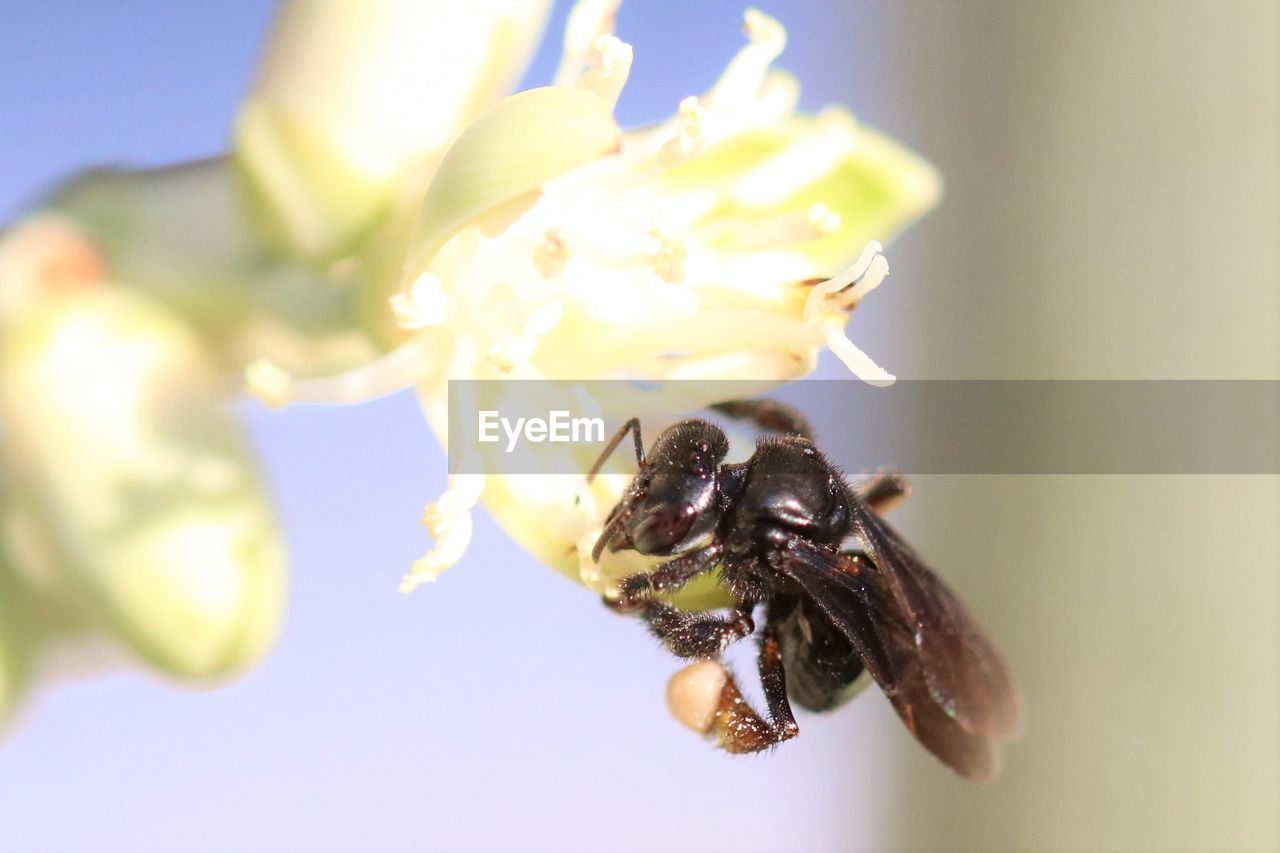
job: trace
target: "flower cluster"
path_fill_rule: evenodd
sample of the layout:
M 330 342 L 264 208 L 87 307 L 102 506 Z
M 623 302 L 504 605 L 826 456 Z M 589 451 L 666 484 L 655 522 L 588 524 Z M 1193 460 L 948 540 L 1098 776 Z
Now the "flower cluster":
M 935 204 L 940 184 L 930 165 L 836 106 L 812 115 L 796 113 L 797 81 L 773 66 L 787 42 L 781 24 L 756 10 L 745 13 L 745 43 L 709 91 L 685 98 L 656 126 L 624 132 L 612 115 L 630 75 L 633 50 L 613 33 L 618 0 L 579 0 L 570 15 L 553 85 L 507 95 L 536 45 L 548 8 L 543 0 L 487 0 L 462 8 L 442 0 L 293 0 L 283 6 L 257 81 L 241 108 L 228 156 L 159 170 L 87 172 L 0 236 L 0 716 L 12 705 L 36 658 L 75 639 L 102 641 L 174 676 L 203 679 L 237 671 L 262 655 L 275 633 L 285 592 L 281 538 L 227 400 L 244 386 L 274 405 L 299 400 L 348 403 L 412 387 L 440 441 L 447 441 L 446 386 L 453 379 L 747 379 L 760 390 L 808 373 L 825 347 L 867 382 L 892 380 L 843 333 L 850 312 L 888 273 L 880 244 Z M 594 565 L 587 546 L 628 478 L 620 468 L 587 485 L 581 475 L 512 476 L 489 452 L 475 447 L 423 519 L 436 543 L 403 580 L 404 591 L 433 579 L 465 554 L 478 501 L 536 558 L 599 591 L 624 568 Z M 629 416 L 625 401 L 592 401 L 603 416 Z M 714 402 L 671 398 L 672 414 Z
M 793 77 L 772 67 L 787 39 L 780 23 L 753 9 L 744 16 L 745 44 L 707 94 L 684 98 L 671 118 L 653 127 L 623 133 L 611 116 L 632 67 L 632 49 L 610 32 L 616 2 L 582 2 L 570 19 L 555 85 L 519 93 L 496 103 L 463 129 L 429 173 L 397 273 L 379 283 L 401 342 L 382 361 L 327 381 L 287 382 L 267 365 L 259 365 L 252 382 L 271 398 L 351 402 L 413 383 L 438 437 L 447 442 L 447 382 L 451 379 L 747 379 L 764 388 L 809 373 L 824 346 L 867 382 L 893 380 L 842 331 L 851 311 L 888 273 L 879 243 L 929 208 L 939 195 L 938 177 L 926 163 L 837 107 L 812 115 L 796 114 L 798 87 Z M 600 590 L 621 570 L 602 572 L 579 546 L 592 538 L 626 479 L 604 477 L 589 491 L 579 477 L 509 475 L 498 455 L 471 447 L 484 473 L 459 473 L 424 518 L 437 546 L 406 575 L 402 590 L 434 579 L 463 554 L 471 527 L 469 512 L 479 499 L 533 555 Z M 673 411 L 709 404 L 714 400 L 683 400 Z M 602 415 L 627 417 L 605 406 Z

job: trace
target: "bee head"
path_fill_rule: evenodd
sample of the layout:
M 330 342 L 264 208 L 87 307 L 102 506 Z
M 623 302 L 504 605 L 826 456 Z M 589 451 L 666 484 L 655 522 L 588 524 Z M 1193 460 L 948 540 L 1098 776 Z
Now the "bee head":
M 631 549 L 650 556 L 675 556 L 704 545 L 714 533 L 720 514 L 717 485 L 720 467 L 728 451 L 727 439 L 718 427 L 701 420 L 685 420 L 667 429 L 655 443 L 646 461 L 610 517 L 595 550 L 597 556 L 607 546 L 613 551 Z

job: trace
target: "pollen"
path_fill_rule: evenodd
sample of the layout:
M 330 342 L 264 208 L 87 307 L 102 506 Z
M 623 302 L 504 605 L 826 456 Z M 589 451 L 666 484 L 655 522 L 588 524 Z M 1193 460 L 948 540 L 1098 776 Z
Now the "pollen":
M 706 110 L 697 96 L 689 96 L 680 102 L 678 110 L 678 131 L 663 145 L 658 154 L 658 164 L 662 169 L 677 165 L 699 154 L 705 146 L 705 131 Z
M 390 306 L 398 324 L 404 329 L 413 330 L 443 325 L 447 316 L 448 298 L 438 277 L 428 272 L 423 272 L 414 280 L 407 293 L 399 293 L 391 297 Z
M 667 700 L 669 709 L 673 717 L 682 724 L 700 734 L 709 734 L 716 722 L 725 687 L 729 680 L 729 672 L 721 662 L 713 660 L 703 660 L 692 664 L 679 671 L 670 679 L 667 689 Z
M 407 594 L 423 584 L 436 581 L 441 573 L 461 559 L 471 540 L 473 529 L 471 514 L 483 491 L 484 479 L 483 474 L 457 474 L 450 478 L 448 487 L 438 500 L 425 508 L 422 521 L 434 539 L 433 547 L 428 554 L 413 563 L 409 572 L 401 580 L 399 591 Z
M 600 35 L 595 41 L 595 53 L 598 58 L 583 74 L 578 82 L 578 86 L 593 92 L 602 98 L 611 107 L 615 106 L 628 78 L 633 59 L 633 49 L 612 34 Z

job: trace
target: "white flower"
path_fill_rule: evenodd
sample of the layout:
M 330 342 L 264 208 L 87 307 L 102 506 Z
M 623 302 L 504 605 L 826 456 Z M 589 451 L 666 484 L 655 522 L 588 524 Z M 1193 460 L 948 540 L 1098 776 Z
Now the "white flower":
M 745 15 L 746 44 L 708 93 L 683 99 L 671 120 L 623 135 L 610 115 L 631 70 L 632 50 L 610 33 L 616 2 L 581 2 L 570 17 L 556 86 L 519 93 L 496 104 L 459 133 L 433 173 L 414 215 L 395 218 L 362 256 L 375 272 L 364 285 L 373 326 L 394 348 L 381 360 L 330 380 L 297 380 L 288 387 L 294 398 L 348 403 L 413 384 L 438 437 L 446 441 L 448 379 L 526 379 L 753 379 L 761 390 L 809 372 L 825 347 L 867 382 L 893 381 L 843 333 L 850 312 L 888 273 L 879 243 L 931 207 L 940 193 L 937 175 L 925 162 L 835 107 L 814 115 L 796 115 L 797 83 L 771 66 L 787 40 L 781 24 L 754 10 Z M 602 476 L 589 491 L 580 476 L 509 476 L 492 453 L 469 447 L 486 476 L 458 475 L 428 515 L 438 548 L 413 568 L 402 589 L 433 579 L 461 556 L 470 532 L 469 512 L 480 496 L 506 529 L 537 557 L 599 590 L 619 571 L 594 566 L 580 545 L 592 539 L 627 477 Z M 693 399 L 672 405 L 672 412 L 716 402 Z M 604 408 L 602 414 L 625 417 L 634 413 Z
M 225 396 L 226 382 L 202 340 L 166 307 L 104 279 L 106 264 L 95 246 L 68 220 L 38 214 L 0 237 L 0 521 L 0 717 L 16 693 L 17 676 L 44 646 L 116 643 L 167 674 L 187 678 L 221 677 L 260 659 L 275 638 L 282 615 L 285 581 L 283 550 L 271 508 Z

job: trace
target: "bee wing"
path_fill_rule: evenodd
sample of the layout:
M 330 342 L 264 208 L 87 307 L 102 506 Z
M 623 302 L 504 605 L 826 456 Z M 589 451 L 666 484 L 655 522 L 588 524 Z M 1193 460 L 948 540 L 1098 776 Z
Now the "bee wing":
M 905 725 L 923 746 L 960 775 L 978 781 L 988 781 L 998 775 L 1001 761 L 998 736 L 970 731 L 939 702 L 929 682 L 926 660 L 921 653 L 911 613 L 903 607 L 883 572 L 875 565 L 801 541 L 791 549 L 778 553 L 778 569 L 797 583 L 856 649 L 868 671 L 881 687 Z
M 863 501 L 852 501 L 854 531 L 864 551 L 891 592 L 898 612 L 902 613 L 913 634 L 925 681 L 934 700 L 968 733 L 1005 740 L 1018 736 L 1023 728 L 1022 696 L 1003 658 L 964 605 L 891 526 L 871 510 Z

